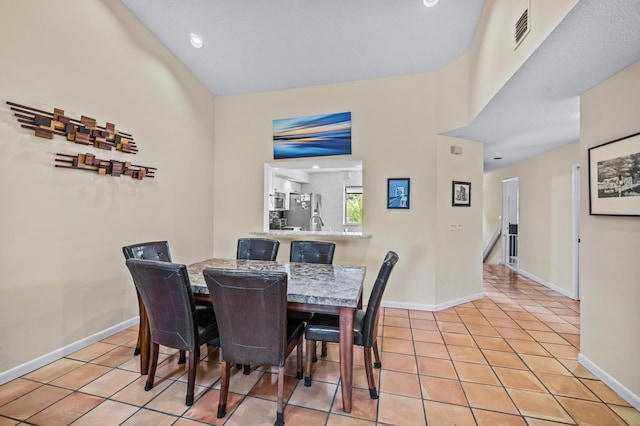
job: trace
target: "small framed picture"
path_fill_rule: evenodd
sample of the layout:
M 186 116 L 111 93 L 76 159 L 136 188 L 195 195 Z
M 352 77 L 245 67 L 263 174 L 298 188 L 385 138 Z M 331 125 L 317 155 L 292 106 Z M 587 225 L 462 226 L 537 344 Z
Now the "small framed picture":
M 452 181 L 452 206 L 470 206 L 471 194 L 471 182 Z
M 387 209 L 410 209 L 410 178 L 388 178 L 387 197 Z
M 589 183 L 590 215 L 633 216 L 640 216 L 640 132 L 623 138 L 592 147 L 588 149 L 589 171 Z

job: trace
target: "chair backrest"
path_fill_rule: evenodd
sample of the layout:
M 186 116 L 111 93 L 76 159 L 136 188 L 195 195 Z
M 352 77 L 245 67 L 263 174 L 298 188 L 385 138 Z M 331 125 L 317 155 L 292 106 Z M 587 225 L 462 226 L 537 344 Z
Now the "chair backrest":
M 239 364 L 284 365 L 286 349 L 287 305 L 287 286 L 288 278 L 285 272 L 247 271 L 206 268 L 203 272 L 212 300 L 218 324 L 222 360 Z
M 140 259 L 155 260 L 168 262 L 172 261 L 169 249 L 168 241 L 157 241 L 153 242 L 149 242 L 141 243 L 125 246 L 122 249 L 126 260 L 133 258 Z
M 290 257 L 290 262 L 316 263 L 319 264 L 332 264 L 335 250 L 335 243 L 331 242 L 317 241 L 302 241 L 298 240 L 291 242 Z
M 237 252 L 236 258 L 239 259 L 255 260 L 274 261 L 276 260 L 280 243 L 278 240 L 258 238 L 244 238 L 242 239 L 238 239 Z
M 388 251 L 382 264 L 371 292 L 370 298 L 367 303 L 367 308 L 363 322 L 363 337 L 365 346 L 369 346 L 372 344 L 378 329 L 379 310 L 383 294 L 385 290 L 390 274 L 398 260 L 398 255 L 392 251 Z
M 136 288 L 143 301 L 148 317 L 151 337 L 151 341 L 169 347 L 184 350 L 195 350 L 198 340 L 198 336 L 195 304 L 190 282 L 185 265 L 162 261 L 141 259 L 127 259 L 126 264 L 131 273 Z

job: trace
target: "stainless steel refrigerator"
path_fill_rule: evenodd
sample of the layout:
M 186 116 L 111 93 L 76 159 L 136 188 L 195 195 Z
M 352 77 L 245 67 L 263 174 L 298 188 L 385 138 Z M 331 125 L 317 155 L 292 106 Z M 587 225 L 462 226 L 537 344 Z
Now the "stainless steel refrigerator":
M 310 221 L 313 214 L 315 213 L 321 216 L 321 198 L 320 194 L 310 193 L 303 193 L 301 194 L 291 194 L 289 201 L 289 209 L 284 212 L 287 220 L 287 227 L 299 227 L 303 230 L 310 230 Z

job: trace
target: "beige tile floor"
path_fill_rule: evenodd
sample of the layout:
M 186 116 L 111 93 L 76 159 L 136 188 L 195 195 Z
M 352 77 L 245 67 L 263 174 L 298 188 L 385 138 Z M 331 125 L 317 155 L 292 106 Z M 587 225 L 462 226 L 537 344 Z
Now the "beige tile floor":
M 285 421 L 287 426 L 304 425 L 437 425 L 640 425 L 640 414 L 577 362 L 580 340 L 579 303 L 526 279 L 501 266 L 493 265 L 484 268 L 484 298 L 438 312 L 386 308 L 381 311 L 380 343 L 383 368 L 375 371 L 380 390 L 379 400 L 370 400 L 360 350 L 356 348 L 354 378 L 353 411 L 347 415 L 342 408 L 337 345 L 329 345 L 329 356 L 314 365 L 313 386 L 307 387 L 295 379 L 295 357 L 287 364 Z M 226 419 L 216 419 L 220 372 L 218 349 L 203 350 L 197 375 L 196 402 L 189 408 L 184 403 L 186 388 L 185 365 L 177 365 L 177 352 L 163 348 L 154 388 L 148 392 L 143 391 L 145 378 L 137 374 L 138 358 L 132 354 L 138 330 L 128 329 L 10 382 L 0 386 L 0 426 L 20 424 L 57 425 L 220 425 L 272 425 L 274 420 L 277 377 L 270 368 L 254 366 L 248 377 L 234 369 Z

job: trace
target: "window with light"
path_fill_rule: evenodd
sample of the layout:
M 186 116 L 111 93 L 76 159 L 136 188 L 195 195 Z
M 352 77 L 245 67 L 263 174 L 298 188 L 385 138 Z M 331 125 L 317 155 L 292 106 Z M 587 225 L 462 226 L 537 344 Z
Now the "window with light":
M 345 186 L 344 191 L 344 225 L 362 225 L 362 218 L 363 196 L 362 186 Z

